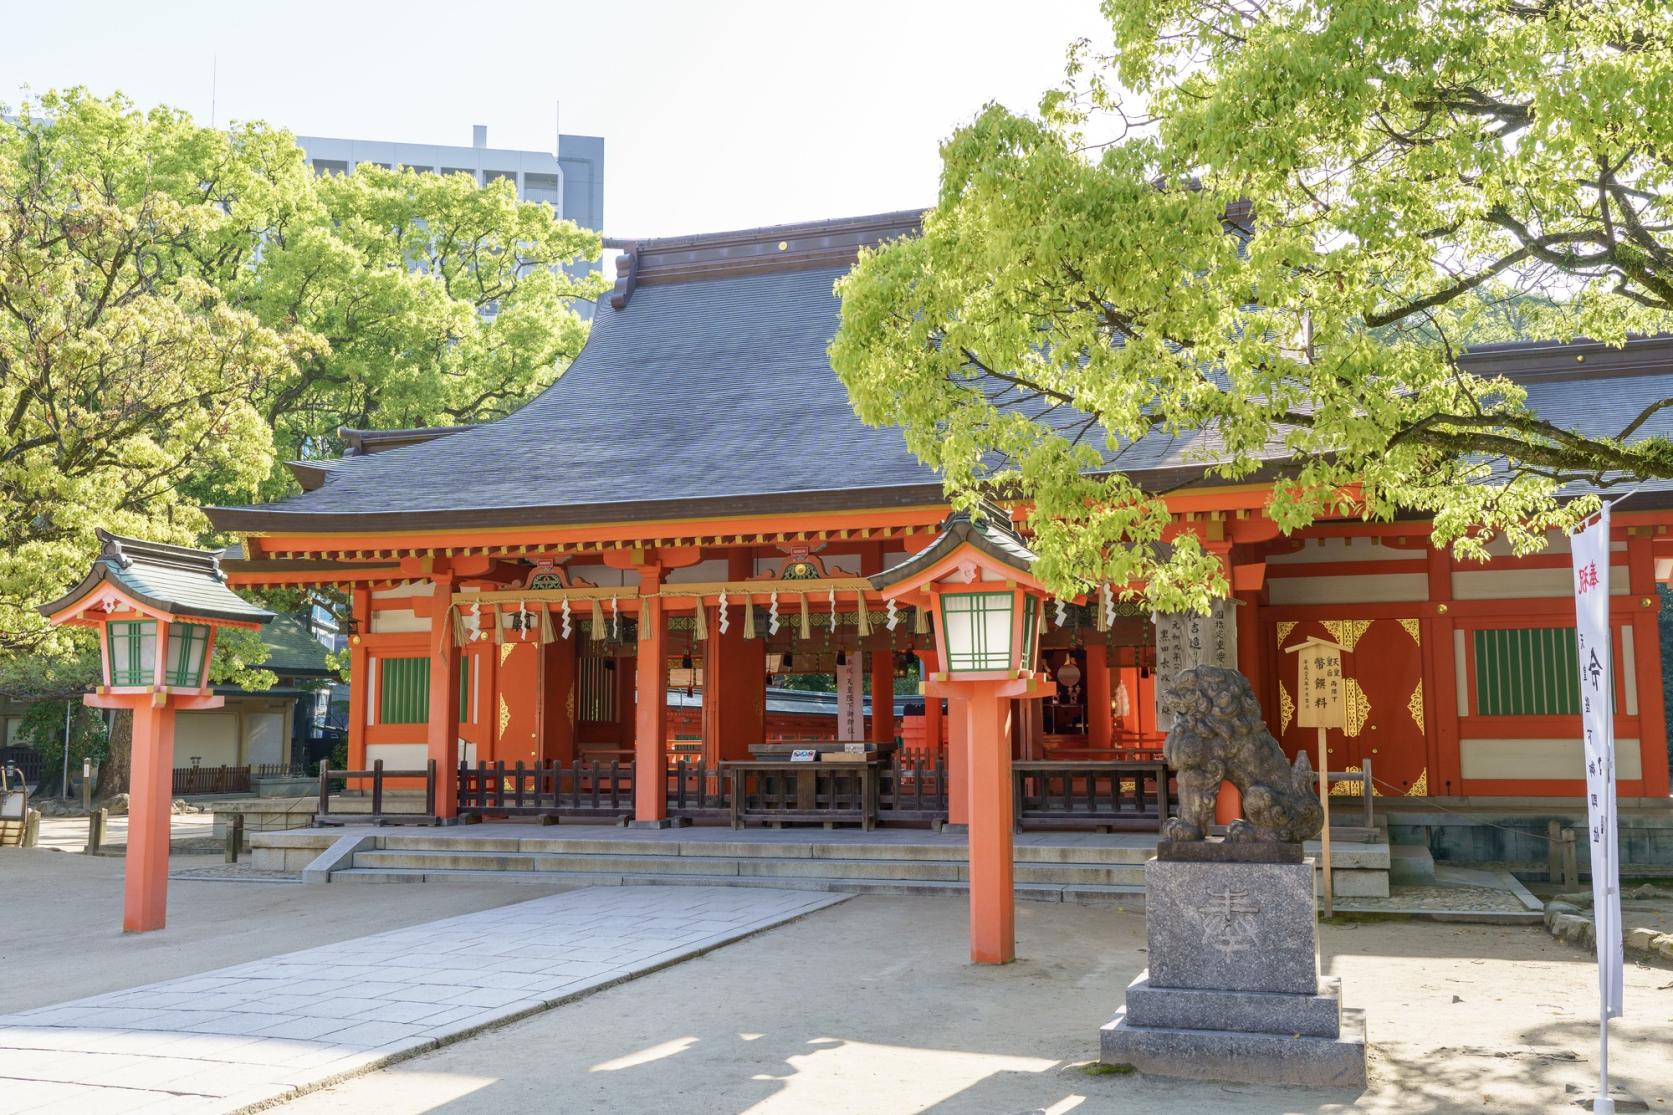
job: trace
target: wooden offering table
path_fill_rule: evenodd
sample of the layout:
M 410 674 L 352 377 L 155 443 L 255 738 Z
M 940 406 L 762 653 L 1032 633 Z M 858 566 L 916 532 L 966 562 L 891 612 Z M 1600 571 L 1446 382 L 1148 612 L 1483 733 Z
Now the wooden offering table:
M 880 772 L 893 756 L 895 743 L 863 741 L 781 741 L 750 746 L 754 760 L 725 764 L 731 780 L 731 826 L 741 828 L 754 819 L 777 826 L 786 823 L 822 823 L 831 828 L 837 823 L 858 823 L 868 832 L 877 824 Z

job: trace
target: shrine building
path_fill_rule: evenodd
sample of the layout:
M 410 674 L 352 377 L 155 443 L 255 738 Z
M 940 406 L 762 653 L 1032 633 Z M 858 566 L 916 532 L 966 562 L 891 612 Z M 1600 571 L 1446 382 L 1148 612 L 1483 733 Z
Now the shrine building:
M 887 606 L 868 579 L 927 545 L 949 514 L 938 477 L 909 454 L 898 431 L 861 425 L 826 356 L 839 316 L 833 288 L 862 247 L 917 231 L 916 211 L 645 241 L 628 248 L 576 361 L 546 392 L 508 418 L 474 427 L 346 433 L 351 455 L 292 465 L 303 492 L 268 505 L 210 508 L 213 524 L 243 537 L 243 556 L 223 564 L 234 585 L 334 587 L 352 597 L 350 768 L 434 772 L 434 816 L 512 811 L 504 787 L 515 781 L 521 810 L 616 812 L 645 823 L 712 816 L 728 792 L 722 769 L 818 742 L 825 754 L 887 755 L 879 819 L 961 821 L 955 704 L 864 697 L 940 668 L 924 616 Z M 1009 739 L 1020 780 L 1075 767 L 1080 788 L 1111 770 L 1108 811 L 1155 819 L 1169 799 L 1154 700 L 1159 638 L 1193 640 L 1249 676 L 1274 734 L 1289 752 L 1313 749 L 1313 731 L 1296 724 L 1296 644 L 1316 635 L 1342 646 L 1346 725 L 1328 736 L 1331 770 L 1371 771 L 1378 796 L 1441 808 L 1579 804 L 1583 785 L 1570 559 L 1564 538 L 1534 556 L 1465 564 L 1432 547 L 1425 520 L 1322 522 L 1286 537 L 1265 514 L 1268 486 L 1203 479 L 1182 446 L 1159 440 L 1122 457 L 1133 477 L 1168 494 L 1176 531 L 1193 533 L 1223 562 L 1235 595 L 1213 618 L 1159 620 L 1103 590 L 1046 605 L 1040 654 L 1057 687 L 1046 700 L 1019 702 Z M 1670 788 L 1659 591 L 1673 576 L 1673 490 L 1645 488 L 1616 509 L 1608 589 L 1613 599 L 1619 792 L 1626 807 L 1665 808 Z M 1670 393 L 1673 338 L 1649 338 L 1615 349 L 1588 343 L 1491 345 L 1467 356 L 1472 371 L 1515 379 L 1545 418 L 1600 431 Z M 774 712 L 774 699 L 807 675 L 836 675 L 835 716 Z M 1673 432 L 1664 411 L 1643 432 Z

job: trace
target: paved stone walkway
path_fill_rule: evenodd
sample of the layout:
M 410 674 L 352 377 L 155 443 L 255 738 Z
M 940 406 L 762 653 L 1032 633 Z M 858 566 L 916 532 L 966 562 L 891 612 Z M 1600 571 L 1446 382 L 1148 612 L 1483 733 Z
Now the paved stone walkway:
M 18 1014 L 0 1015 L 0 1115 L 67 1113 L 98 1115 L 231 1112 L 319 1086 L 656 969 L 846 899 L 843 895 L 750 888 L 610 887 L 574 891 Z

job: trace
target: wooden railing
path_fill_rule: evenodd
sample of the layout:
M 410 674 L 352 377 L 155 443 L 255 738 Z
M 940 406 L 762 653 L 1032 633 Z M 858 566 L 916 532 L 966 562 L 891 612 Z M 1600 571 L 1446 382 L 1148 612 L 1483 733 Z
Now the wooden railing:
M 948 814 L 948 789 L 945 754 L 938 752 L 932 759 L 916 752 L 908 758 L 897 752 L 890 763 L 879 771 L 878 806 L 878 819 L 885 821 L 945 821 Z
M 1170 771 L 1160 759 L 1093 762 L 1018 762 L 1013 765 L 1014 820 L 1017 827 L 1088 827 L 1156 831 L 1174 809 L 1170 786 Z
M 529 767 L 520 762 L 509 767 L 503 762 L 473 765 L 461 763 L 458 782 L 458 810 L 460 814 L 503 816 L 567 816 L 618 819 L 631 817 L 634 810 L 634 763 L 576 761 L 569 765 L 554 763 Z
M 320 826 L 350 823 L 368 823 L 376 825 L 403 824 L 435 824 L 436 780 L 436 761 L 431 759 L 423 770 L 386 770 L 382 760 L 375 761 L 371 770 L 332 770 L 327 763 L 321 762 L 318 774 L 319 798 L 315 824 Z M 385 812 L 385 783 L 387 779 L 423 780 L 424 791 L 422 812 Z M 366 779 L 370 780 L 370 813 L 340 810 L 336 813 L 331 812 L 331 791 L 334 783 L 358 782 L 363 786 Z
M 233 793 L 246 793 L 250 791 L 252 770 L 249 766 L 202 767 L 174 768 L 172 774 L 172 791 L 175 796 Z
M 760 761 L 729 762 L 724 766 L 730 778 L 730 817 L 733 828 L 740 829 L 752 820 L 776 824 L 788 822 L 859 823 L 866 832 L 873 828 L 878 817 L 879 766 L 869 763 L 843 763 Z
M 669 817 L 689 819 L 730 817 L 731 782 L 724 765 L 708 766 L 701 761 L 682 758 L 671 763 L 666 771 L 666 810 Z

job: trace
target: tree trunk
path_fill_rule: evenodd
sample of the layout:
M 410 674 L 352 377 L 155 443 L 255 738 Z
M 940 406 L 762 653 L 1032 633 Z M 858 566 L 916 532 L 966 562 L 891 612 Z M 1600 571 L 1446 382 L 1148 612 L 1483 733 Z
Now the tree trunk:
M 106 758 L 100 766 L 94 795 L 95 801 L 104 802 L 120 793 L 127 793 L 130 779 L 133 714 L 130 709 L 118 709 L 115 714 Z

